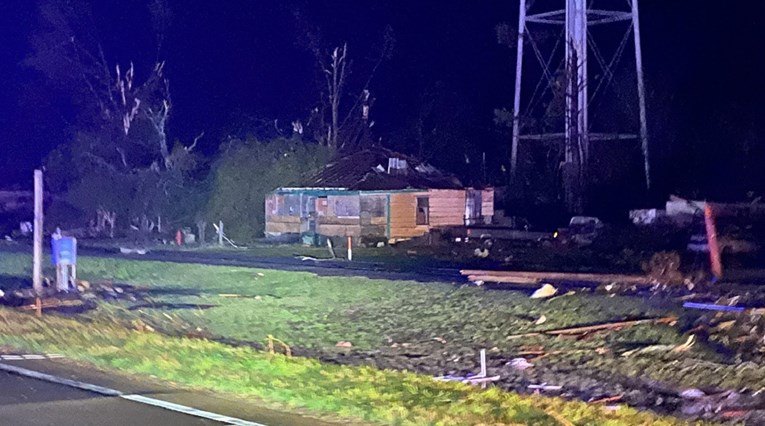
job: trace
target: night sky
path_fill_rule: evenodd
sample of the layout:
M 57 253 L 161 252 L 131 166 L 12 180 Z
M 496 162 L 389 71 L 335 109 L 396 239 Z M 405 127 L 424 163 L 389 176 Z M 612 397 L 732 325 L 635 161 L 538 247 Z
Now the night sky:
M 362 75 L 388 24 L 395 31 L 396 41 L 393 57 L 381 66 L 373 82 L 375 135 L 383 144 L 399 149 L 413 149 L 401 135 L 417 110 L 419 97 L 425 88 L 438 86 L 454 100 L 459 127 L 470 137 L 471 152 L 487 152 L 494 160 L 505 155 L 510 141 L 492 124 L 493 109 L 512 105 L 515 51 L 497 43 L 495 26 L 502 22 L 517 23 L 517 4 L 514 0 L 458 1 L 264 1 L 169 1 L 174 17 L 161 55 L 166 61 L 174 108 L 170 124 L 170 138 L 189 141 L 202 130 L 206 132 L 200 148 L 212 156 L 223 137 L 239 132 L 254 120 L 276 120 L 287 131 L 291 120 L 304 117 L 318 103 L 314 59 L 299 41 L 304 28 L 295 15 L 319 28 L 329 45 L 347 41 L 357 74 Z M 698 190 L 699 195 L 740 197 L 748 190 L 763 191 L 762 173 L 750 170 L 746 182 L 739 177 L 742 167 L 751 168 L 764 161 L 765 38 L 761 32 L 765 7 L 762 2 L 694 2 L 641 0 L 641 17 L 647 89 L 660 119 L 651 144 L 657 153 L 657 176 L 661 191 Z M 21 63 L 30 53 L 30 37 L 38 25 L 38 1 L 7 0 L 0 2 L 0 188 L 22 183 L 50 150 L 70 137 L 73 117 L 67 101 L 48 88 L 44 79 Z M 156 58 L 145 1 L 97 2 L 94 8 L 97 30 L 111 63 L 135 61 L 139 80 Z M 742 151 L 749 162 L 745 167 L 733 151 Z

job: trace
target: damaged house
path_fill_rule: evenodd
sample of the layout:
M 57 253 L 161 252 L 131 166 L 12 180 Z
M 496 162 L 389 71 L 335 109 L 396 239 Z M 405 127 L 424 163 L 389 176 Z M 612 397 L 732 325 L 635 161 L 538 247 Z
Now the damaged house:
M 494 209 L 494 192 L 492 188 L 481 189 L 465 188 L 455 176 L 443 172 L 419 160 L 381 148 L 371 148 L 341 158 L 326 166 L 323 170 L 300 187 L 280 188 L 267 195 L 265 203 L 266 237 L 273 237 L 313 233 L 330 237 L 350 236 L 392 241 L 420 236 L 435 228 L 491 223 Z

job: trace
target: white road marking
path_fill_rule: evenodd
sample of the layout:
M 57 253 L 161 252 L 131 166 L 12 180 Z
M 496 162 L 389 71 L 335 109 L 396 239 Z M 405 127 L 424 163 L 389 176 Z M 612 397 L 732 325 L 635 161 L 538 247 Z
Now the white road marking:
M 169 402 L 134 394 L 128 395 L 123 394 L 119 397 L 132 401 L 154 406 L 185 414 L 208 419 L 232 425 L 243 426 L 265 426 L 265 425 L 240 419 L 218 414 L 181 405 Z
M 0 363 L 0 370 L 28 377 L 51 382 L 85 390 L 101 394 L 107 396 L 119 396 L 123 393 L 112 389 L 73 380 L 59 377 L 15 366 Z
M 26 355 L 22 355 L 23 358 L 27 360 L 41 360 L 46 359 L 46 356 L 44 355 L 30 354 Z
M 0 371 L 5 371 L 11 373 L 72 387 L 100 394 L 106 396 L 118 397 L 138 403 L 154 406 L 181 413 L 197 417 L 204 418 L 235 426 L 268 426 L 263 424 L 201 410 L 186 406 L 139 395 L 135 394 L 125 394 L 117 390 L 74 380 L 62 378 L 48 374 L 6 364 L 0 363 Z
M 24 354 L 20 355 L 10 354 L 4 354 L 0 356 L 0 360 L 12 361 L 25 360 L 36 360 L 55 359 L 64 358 L 64 355 L 56 354 Z

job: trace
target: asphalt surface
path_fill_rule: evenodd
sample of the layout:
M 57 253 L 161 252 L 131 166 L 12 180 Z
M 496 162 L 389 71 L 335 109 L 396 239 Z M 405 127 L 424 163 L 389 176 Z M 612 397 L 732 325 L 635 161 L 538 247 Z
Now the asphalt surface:
M 11 425 L 48 425 L 63 426 L 76 425 L 141 426 L 164 425 L 222 425 L 216 421 L 195 417 L 161 408 L 114 397 L 0 371 L 0 426 Z M 98 386 L 120 392 L 124 395 L 136 395 L 183 406 L 262 425 L 273 426 L 335 426 L 335 422 L 306 416 L 305 413 L 287 412 L 267 407 L 255 400 L 185 388 L 145 376 L 130 375 L 96 368 L 88 364 L 62 358 L 55 359 L 4 361 L 3 364 L 82 383 Z
M 0 425 L 31 426 L 100 426 L 104 425 L 117 426 L 140 425 L 145 426 L 152 425 L 183 426 L 221 425 L 220 423 L 130 401 L 116 397 L 108 397 L 82 390 L 4 372 L 0 372 Z

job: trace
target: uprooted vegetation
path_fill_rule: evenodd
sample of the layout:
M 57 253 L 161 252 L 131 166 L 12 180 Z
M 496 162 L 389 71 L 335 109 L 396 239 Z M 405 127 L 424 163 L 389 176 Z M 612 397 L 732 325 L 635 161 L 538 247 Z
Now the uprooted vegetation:
M 106 321 L 142 331 L 158 331 L 169 335 L 198 338 L 263 349 L 269 334 L 290 345 L 293 354 L 336 364 L 403 370 L 434 376 L 479 372 L 478 350 L 487 349 L 488 374 L 501 376 L 496 386 L 521 393 L 538 393 L 605 404 L 626 404 L 667 414 L 720 419 L 732 417 L 757 423 L 761 401 L 751 391 L 765 387 L 765 367 L 760 356 L 746 355 L 746 364 L 734 347 L 723 346 L 732 352 L 720 351 L 720 341 L 695 329 L 706 312 L 683 310 L 680 302 L 662 297 L 628 297 L 579 291 L 545 300 L 529 299 L 529 291 L 493 291 L 475 287 L 380 280 L 352 277 L 318 277 L 313 274 L 215 266 L 189 265 L 82 258 L 79 273 L 99 295 L 97 308 L 82 316 L 96 325 Z M 24 273 L 25 256 L 9 255 L 0 259 L 0 271 L 13 276 Z M 582 326 L 616 322 L 628 323 L 581 329 Z M 550 332 L 573 327 L 580 329 L 555 334 Z

